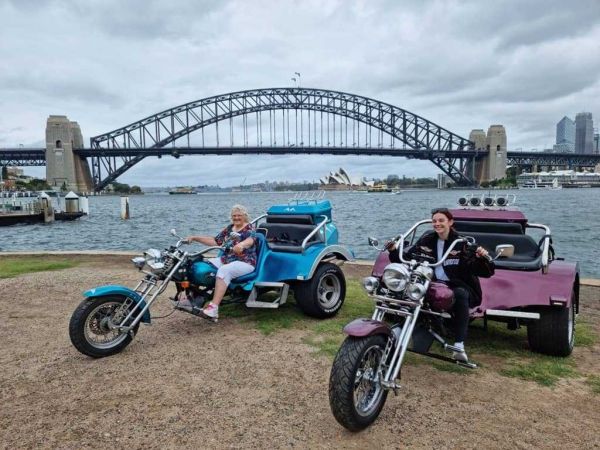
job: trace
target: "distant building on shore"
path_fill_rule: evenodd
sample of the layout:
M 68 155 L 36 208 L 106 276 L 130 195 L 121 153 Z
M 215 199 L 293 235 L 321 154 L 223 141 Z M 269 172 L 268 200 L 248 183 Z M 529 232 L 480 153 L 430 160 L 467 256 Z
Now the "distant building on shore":
M 368 181 L 363 177 L 351 177 L 346 170 L 341 168 L 336 172 L 331 172 L 319 180 L 321 184 L 320 188 L 326 190 L 340 190 L 365 189 L 370 186 L 373 186 L 373 181 Z
M 557 123 L 556 128 L 556 143 L 553 148 L 553 152 L 571 152 L 571 153 L 575 151 L 575 135 L 576 131 L 575 122 L 570 118 L 565 116 Z
M 594 134 L 592 113 L 586 112 L 581 112 L 576 115 L 575 123 L 576 127 L 575 142 L 575 152 L 578 153 L 589 154 L 594 153 Z

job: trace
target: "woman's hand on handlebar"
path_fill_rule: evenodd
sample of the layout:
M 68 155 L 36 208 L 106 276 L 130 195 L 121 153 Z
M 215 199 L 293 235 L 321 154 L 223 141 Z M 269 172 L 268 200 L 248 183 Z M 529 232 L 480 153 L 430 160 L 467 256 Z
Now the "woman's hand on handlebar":
M 475 252 L 476 256 L 478 257 L 490 259 L 491 258 L 489 255 L 488 251 L 484 248 L 480 246 L 478 246 Z
M 384 249 L 388 251 L 393 251 L 397 249 L 396 242 L 393 240 L 389 240 L 384 243 Z

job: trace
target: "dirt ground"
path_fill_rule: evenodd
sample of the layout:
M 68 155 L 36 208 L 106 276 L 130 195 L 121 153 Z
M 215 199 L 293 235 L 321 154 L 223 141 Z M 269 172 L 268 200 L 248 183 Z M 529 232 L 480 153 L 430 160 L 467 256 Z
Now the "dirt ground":
M 504 376 L 485 368 L 468 377 L 440 371 L 428 365 L 406 367 L 399 396 L 390 396 L 377 423 L 361 433 L 350 433 L 337 424 L 330 411 L 328 401 L 328 379 L 332 361 L 302 342 L 308 331 L 280 331 L 266 337 L 249 325 L 227 317 L 215 325 L 180 311 L 141 328 L 137 337 L 121 354 L 95 361 L 77 352 L 68 339 L 68 322 L 85 289 L 101 284 L 125 284 L 133 287 L 140 276 L 122 257 L 96 259 L 69 270 L 28 274 L 16 278 L 0 280 L 0 398 L 0 448 L 105 448 L 380 448 L 600 448 L 600 394 L 594 394 L 581 377 L 562 380 L 554 389 Z M 600 287 L 583 287 L 581 313 L 600 336 Z M 588 374 L 600 374 L 600 343 L 591 347 L 574 349 L 577 366 Z M 153 316 L 169 313 L 168 301 L 159 302 Z

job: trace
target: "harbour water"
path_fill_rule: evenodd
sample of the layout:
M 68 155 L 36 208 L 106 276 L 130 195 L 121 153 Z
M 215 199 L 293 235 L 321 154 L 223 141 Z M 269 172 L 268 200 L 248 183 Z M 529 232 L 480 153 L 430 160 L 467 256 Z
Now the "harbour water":
M 172 196 L 165 194 L 151 194 L 130 197 L 131 220 L 120 220 L 120 198 L 111 196 L 89 198 L 90 215 L 74 222 L 59 222 L 48 225 L 18 225 L 0 228 L 0 251 L 81 250 L 114 250 L 141 251 L 149 247 L 164 248 L 174 241 L 168 231 L 174 227 L 181 236 L 192 234 L 214 234 L 227 223 L 231 205 L 238 203 L 245 205 L 253 217 L 262 214 L 272 204 L 287 202 L 293 193 L 235 193 Z M 404 191 L 400 193 L 329 192 L 326 196 L 333 204 L 333 215 L 340 233 L 340 241 L 352 248 L 357 258 L 373 260 L 377 252 L 367 245 L 367 236 L 385 239 L 403 232 L 415 222 L 428 217 L 432 208 L 456 206 L 459 197 L 471 192 L 455 190 L 432 190 L 428 191 Z M 584 189 L 491 191 L 491 195 L 517 194 L 516 204 L 533 223 L 542 223 L 550 227 L 557 256 L 572 261 L 579 261 L 583 277 L 600 278 L 600 266 L 597 262 L 597 254 L 600 249 L 600 228 L 596 222 L 600 212 L 598 200 L 600 188 Z

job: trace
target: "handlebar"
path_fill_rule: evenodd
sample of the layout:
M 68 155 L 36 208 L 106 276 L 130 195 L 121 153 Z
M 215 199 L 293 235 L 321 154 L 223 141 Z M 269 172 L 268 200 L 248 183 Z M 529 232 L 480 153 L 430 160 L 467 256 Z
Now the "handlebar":
M 442 256 L 438 262 L 434 263 L 425 262 L 427 266 L 434 268 L 441 265 L 447 259 L 449 255 L 454 249 L 458 244 L 467 242 L 468 243 L 473 243 L 475 242 L 473 238 L 466 237 L 454 240 L 450 246 L 447 250 Z M 404 260 L 404 235 L 399 235 L 398 240 L 400 245 L 399 250 L 399 255 L 400 259 L 403 263 L 410 264 L 410 261 Z

